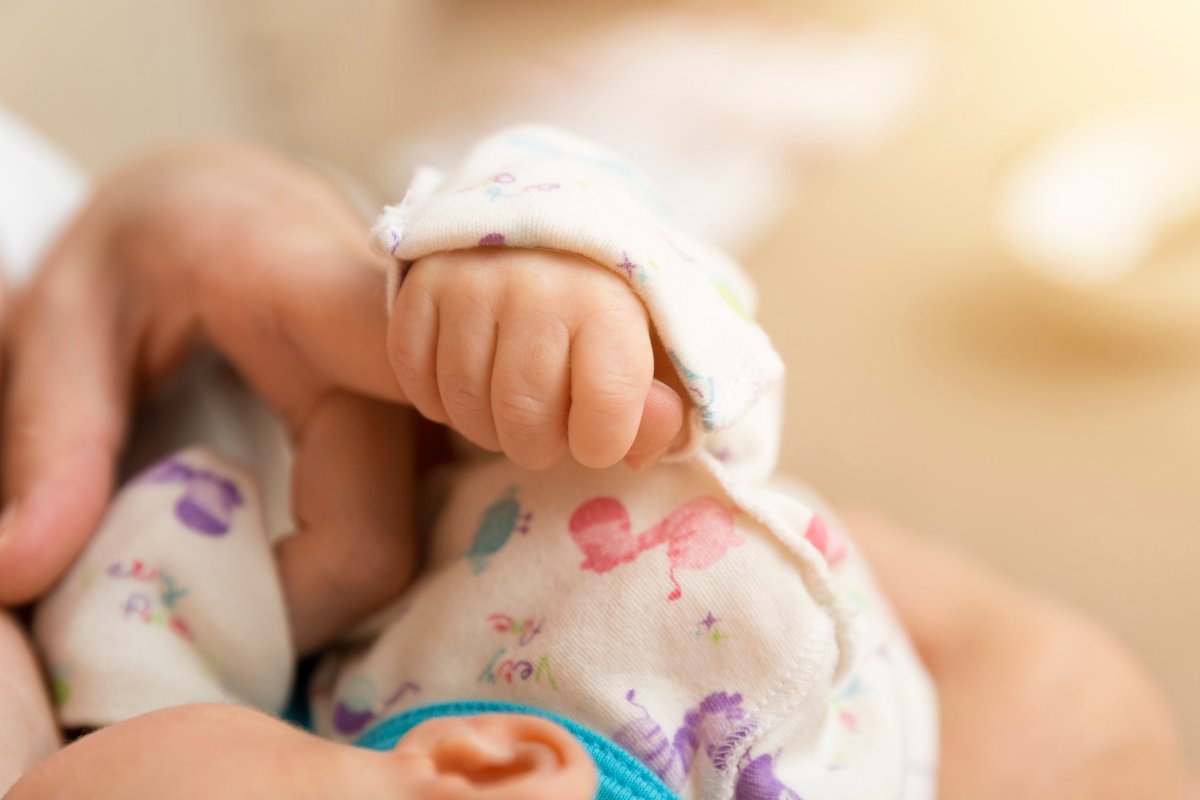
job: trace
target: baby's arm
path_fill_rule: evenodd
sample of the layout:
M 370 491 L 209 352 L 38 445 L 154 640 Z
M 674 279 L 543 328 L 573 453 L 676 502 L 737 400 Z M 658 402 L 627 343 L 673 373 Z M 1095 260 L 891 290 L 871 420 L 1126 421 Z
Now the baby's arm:
M 655 379 L 656 368 L 665 381 L 672 379 L 663 358 L 656 359 L 646 308 L 619 276 L 584 258 L 564 252 L 515 249 L 480 248 L 439 253 L 418 260 L 408 272 L 397 296 L 388 331 L 388 352 L 402 391 L 428 419 L 447 423 L 478 446 L 503 452 L 520 466 L 536 469 L 552 466 L 568 452 L 583 465 L 602 469 L 623 460 L 636 468 L 653 461 L 669 447 L 683 425 L 683 409 L 679 394 Z
M 502 130 L 477 144 L 451 172 L 419 171 L 401 203 L 385 208 L 371 234 L 376 249 L 395 257 L 388 269 L 388 354 L 401 391 L 429 418 L 445 421 L 485 449 L 502 450 L 521 467 L 545 467 L 567 452 L 587 467 L 609 467 L 622 460 L 644 467 L 674 443 L 682 453 L 708 433 L 733 427 L 782 379 L 783 363 L 753 319 L 755 290 L 733 260 L 678 227 L 636 168 L 616 155 L 565 132 L 535 125 Z M 689 404 L 687 436 L 675 442 L 683 422 L 683 398 Z
M 0 609 L 0 796 L 4 794 L 25 772 L 59 748 L 59 737 L 46 689 L 29 643 L 15 618 Z

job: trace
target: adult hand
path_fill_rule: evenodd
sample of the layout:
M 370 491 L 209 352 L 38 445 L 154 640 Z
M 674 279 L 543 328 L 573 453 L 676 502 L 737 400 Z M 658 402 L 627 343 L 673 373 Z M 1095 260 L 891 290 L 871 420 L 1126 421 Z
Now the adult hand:
M 1186 797 L 1190 781 L 1176 722 L 1160 691 L 1119 643 L 1092 623 L 965 560 L 899 532 L 873 516 L 848 514 L 847 525 L 866 552 L 883 587 L 932 675 L 940 696 L 942 740 L 940 790 L 941 800 L 1032 800 L 1169 799 Z
M 294 493 L 299 531 L 283 543 L 278 554 L 297 645 L 304 652 L 391 598 L 409 579 L 415 560 L 410 532 L 412 465 L 410 414 L 389 370 L 385 349 L 386 329 L 378 258 L 367 249 L 365 224 L 321 175 L 260 151 L 232 146 L 201 146 L 141 161 L 110 177 L 52 251 L 29 289 L 15 300 L 8 331 L 8 380 L 2 439 L 5 507 L 0 522 L 0 603 L 26 602 L 45 590 L 61 575 L 97 527 L 113 488 L 116 462 L 126 435 L 131 407 L 141 392 L 165 378 L 200 341 L 214 345 L 287 422 L 296 446 Z

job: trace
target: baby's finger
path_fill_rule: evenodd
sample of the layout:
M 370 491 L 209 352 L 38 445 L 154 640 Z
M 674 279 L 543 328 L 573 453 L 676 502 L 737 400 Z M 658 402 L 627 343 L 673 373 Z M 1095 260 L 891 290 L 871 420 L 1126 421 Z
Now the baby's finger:
M 388 325 L 387 342 L 389 361 L 400 388 L 418 411 L 430 421 L 445 423 L 449 419 L 442 404 L 437 382 L 438 304 L 432 287 L 425 281 L 416 279 L 416 270 L 402 286 L 392 310 Z
M 437 347 L 437 380 L 441 401 L 452 427 L 471 442 L 488 450 L 498 451 L 500 447 L 492 415 L 491 386 L 497 334 L 497 320 L 493 308 L 476 295 L 462 296 L 444 303 L 439 314 L 439 329 Z
M 395 598 L 408 583 L 416 565 L 416 541 L 413 526 L 413 417 L 410 409 L 345 393 L 332 393 L 321 399 L 295 432 L 294 501 L 298 532 L 283 541 L 277 551 L 297 651 L 309 653 Z
M 491 390 L 493 414 L 498 440 L 506 455 L 518 465 L 528 469 L 542 469 L 553 465 L 561 459 L 567 448 L 567 418 L 570 386 L 569 359 L 571 345 L 569 331 L 561 320 L 546 311 L 529 310 L 504 321 L 499 330 Z
M 578 328 L 571 345 L 571 404 L 568 421 L 568 436 L 571 454 L 583 465 L 595 468 L 608 468 L 625 457 L 636 438 L 646 398 L 653 376 L 652 348 L 643 308 L 638 305 L 625 312 L 614 311 L 604 316 L 598 316 Z
M 646 397 L 642 416 L 635 440 L 625 457 L 626 464 L 634 470 L 641 470 L 650 466 L 680 439 L 684 423 L 684 405 L 680 396 L 663 382 L 654 380 Z
M 115 289 L 90 279 L 91 272 L 76 264 L 56 271 L 51 265 L 23 300 L 11 330 L 8 381 L 2 436 L 5 505 L 0 521 L 0 604 L 24 603 L 46 590 L 61 576 L 99 524 L 112 488 L 116 460 L 124 435 L 127 392 L 118 351 Z

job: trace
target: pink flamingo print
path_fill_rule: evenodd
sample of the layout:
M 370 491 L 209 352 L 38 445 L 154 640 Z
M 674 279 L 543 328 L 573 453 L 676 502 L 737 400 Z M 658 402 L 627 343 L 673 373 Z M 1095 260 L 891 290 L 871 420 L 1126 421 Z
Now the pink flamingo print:
M 654 526 L 635 536 L 627 509 L 619 500 L 611 497 L 598 497 L 584 503 L 572 515 L 568 526 L 572 537 L 585 556 L 580 568 L 605 574 L 621 564 L 633 561 L 642 553 L 665 543 L 670 567 L 669 577 L 674 588 L 667 598 L 673 602 L 683 595 L 675 570 L 704 570 L 720 559 L 728 548 L 742 545 L 744 541 L 736 532 L 731 509 L 710 496 L 701 496 L 686 503 Z

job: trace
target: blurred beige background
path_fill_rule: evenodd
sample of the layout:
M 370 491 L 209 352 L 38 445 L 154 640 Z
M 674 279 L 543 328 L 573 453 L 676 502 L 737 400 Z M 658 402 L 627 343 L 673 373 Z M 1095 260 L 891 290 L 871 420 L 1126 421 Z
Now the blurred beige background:
M 960 547 L 1100 618 L 1136 650 L 1165 686 L 1187 723 L 1195 753 L 1200 736 L 1200 300 L 1171 297 L 1195 309 L 1194 324 L 1162 322 L 1152 301 L 1129 305 L 1120 291 L 1097 299 L 1054 289 L 1025 276 L 997 243 L 992 220 L 997 175 L 1038 137 L 1083 113 L 1150 97 L 1192 113 L 1200 67 L 1200 9 L 1193 0 L 995 0 L 913 0 L 909 3 L 764 1 L 741 6 L 785 25 L 814 18 L 854 28 L 882 11 L 903 12 L 929 29 L 936 47 L 937 71 L 909 125 L 867 160 L 833 169 L 807 170 L 785 217 L 746 259 L 765 290 L 763 316 L 790 365 L 790 399 L 785 466 L 837 500 L 874 506 L 928 536 Z M 491 65 L 510 58 L 533 59 L 550 42 L 560 43 L 646 3 L 468 2 L 311 2 L 0 0 L 0 100 L 60 141 L 88 170 L 99 172 L 146 148 L 189 135 L 245 135 L 328 160 L 372 182 L 387 141 L 484 100 L 497 88 Z

